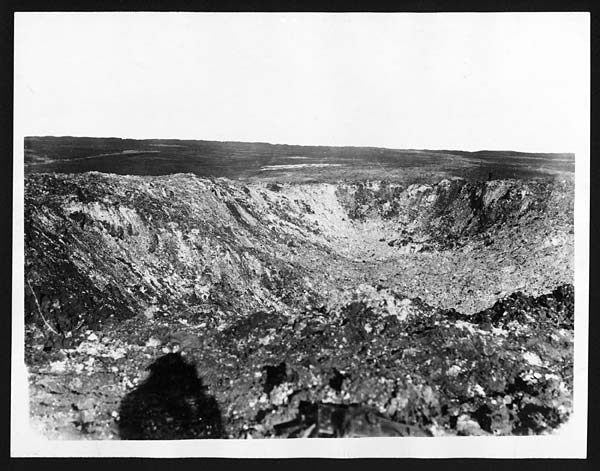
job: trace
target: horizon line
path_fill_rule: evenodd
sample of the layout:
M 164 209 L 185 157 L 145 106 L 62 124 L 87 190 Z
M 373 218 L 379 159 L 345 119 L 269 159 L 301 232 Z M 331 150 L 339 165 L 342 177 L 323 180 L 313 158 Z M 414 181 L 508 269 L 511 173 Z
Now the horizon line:
M 142 138 L 111 136 L 95 136 L 73 135 L 25 135 L 24 139 L 40 138 L 41 139 L 47 138 L 62 139 L 68 138 L 81 139 L 112 139 L 142 141 L 171 141 L 194 142 L 230 143 L 241 144 L 258 144 L 274 146 L 303 147 L 319 147 L 381 149 L 399 151 L 414 151 L 421 152 L 425 151 L 442 152 L 466 152 L 470 153 L 491 152 L 508 152 L 526 154 L 547 154 L 551 155 L 558 154 L 575 156 L 575 152 L 553 151 L 554 152 L 542 151 L 523 151 L 511 149 L 493 149 L 489 148 L 474 150 L 469 150 L 442 148 L 437 148 L 390 147 L 378 145 L 341 145 L 319 144 L 296 144 L 260 141 L 223 140 L 209 139 L 173 138 Z

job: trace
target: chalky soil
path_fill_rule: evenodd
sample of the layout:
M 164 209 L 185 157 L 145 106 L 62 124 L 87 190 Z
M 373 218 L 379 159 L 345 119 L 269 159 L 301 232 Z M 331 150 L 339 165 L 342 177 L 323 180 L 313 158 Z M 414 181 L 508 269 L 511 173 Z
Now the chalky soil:
M 138 439 L 494 435 L 551 434 L 569 419 L 572 409 L 573 367 L 573 183 L 567 180 L 496 180 L 474 183 L 456 177 L 423 186 L 381 182 L 290 184 L 244 183 L 185 174 L 151 177 L 114 175 L 91 172 L 78 175 L 32 174 L 25 179 L 25 284 L 26 360 L 29 371 L 31 420 L 47 437 L 71 439 Z

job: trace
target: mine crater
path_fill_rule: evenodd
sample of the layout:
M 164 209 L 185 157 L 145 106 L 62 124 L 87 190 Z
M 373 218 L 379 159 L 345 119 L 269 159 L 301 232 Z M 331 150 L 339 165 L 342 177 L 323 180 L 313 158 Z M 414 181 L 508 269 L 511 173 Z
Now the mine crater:
M 287 436 L 362 436 L 365 427 L 382 434 L 431 435 L 546 434 L 568 419 L 571 409 L 573 318 L 573 184 L 570 179 L 534 180 L 508 179 L 483 181 L 447 177 L 434 183 L 408 184 L 381 180 L 326 183 L 255 182 L 177 174 L 161 176 L 128 176 L 93 172 L 77 174 L 30 174 L 25 181 L 26 360 L 31 372 L 31 412 L 47 435 L 119 439 L 119 402 L 149 388 L 148 367 L 166 355 L 181 354 L 194 367 L 220 420 L 206 435 L 224 438 Z M 188 423 L 172 429 L 201 439 L 205 430 Z M 322 415 L 333 414 L 336 426 L 317 426 Z M 146 439 L 165 435 L 148 424 Z M 93 391 L 97 401 L 92 405 L 80 401 Z M 294 432 L 281 425 L 294 423 Z M 177 402 L 188 400 L 174 392 Z M 161 416 L 147 423 L 161 424 Z

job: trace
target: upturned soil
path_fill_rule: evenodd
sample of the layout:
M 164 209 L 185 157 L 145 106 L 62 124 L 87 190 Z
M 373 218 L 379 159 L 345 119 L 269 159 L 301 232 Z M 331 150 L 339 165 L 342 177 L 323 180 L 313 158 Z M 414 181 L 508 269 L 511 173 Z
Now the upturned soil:
M 126 176 L 93 172 L 76 175 L 32 173 L 25 181 L 25 353 L 29 374 L 31 420 L 47 437 L 77 439 L 160 438 L 250 438 L 313 436 L 406 436 L 542 434 L 551 432 L 567 421 L 572 409 L 573 365 L 573 183 L 569 180 L 510 180 L 470 181 L 454 177 L 431 184 L 406 185 L 381 181 L 301 184 L 247 183 L 183 174 L 164 176 Z

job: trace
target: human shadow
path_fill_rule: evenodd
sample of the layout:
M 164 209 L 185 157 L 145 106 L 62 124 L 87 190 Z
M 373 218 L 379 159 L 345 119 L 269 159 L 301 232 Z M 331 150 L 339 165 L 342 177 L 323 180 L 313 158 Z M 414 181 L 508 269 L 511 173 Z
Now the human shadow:
M 187 439 L 221 438 L 224 434 L 220 409 L 214 397 L 206 393 L 206 388 L 197 374 L 195 366 L 187 361 L 178 353 L 170 353 L 159 358 L 147 368 L 151 371 L 149 377 L 140 385 L 122 399 L 120 406 L 119 433 L 121 438 L 127 440 L 164 440 Z

